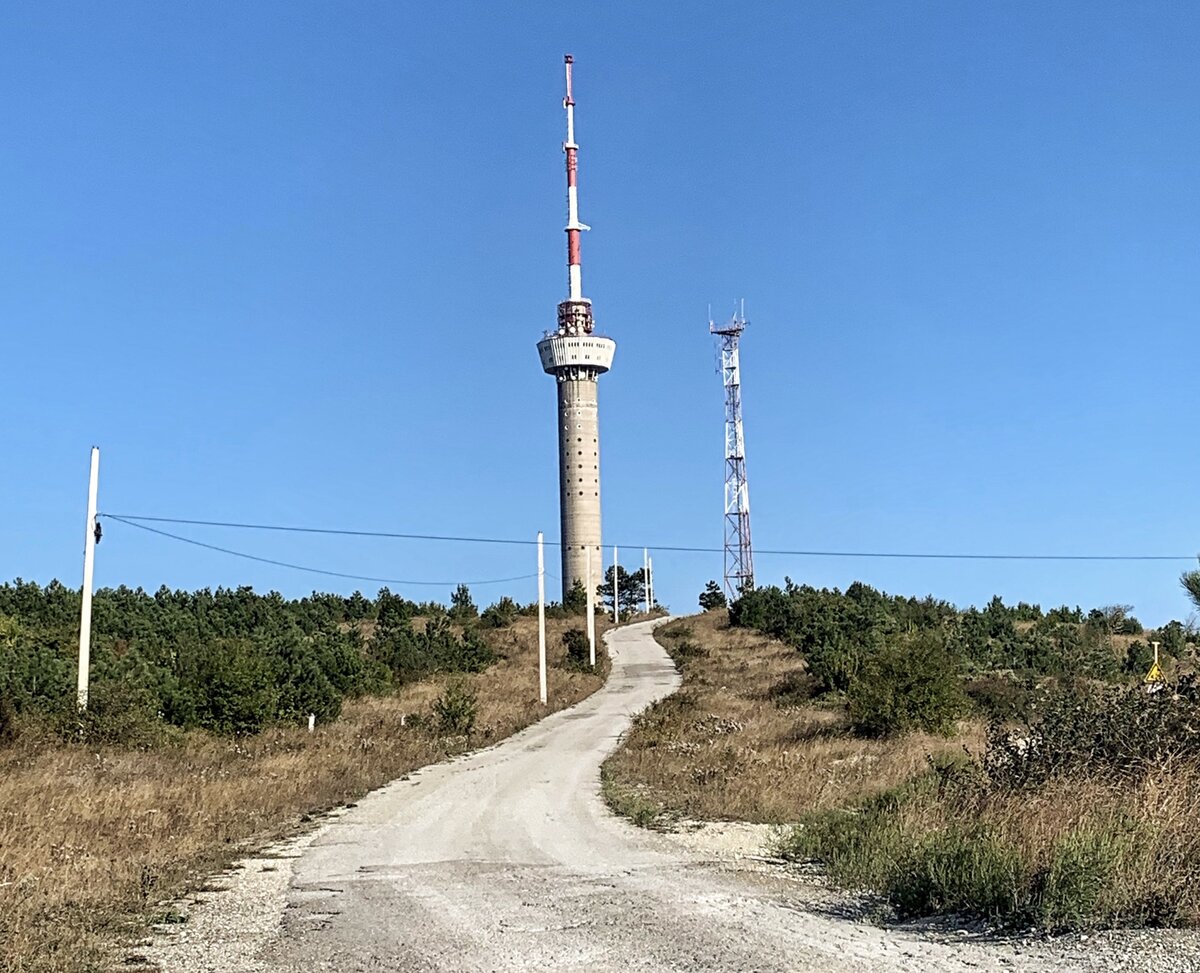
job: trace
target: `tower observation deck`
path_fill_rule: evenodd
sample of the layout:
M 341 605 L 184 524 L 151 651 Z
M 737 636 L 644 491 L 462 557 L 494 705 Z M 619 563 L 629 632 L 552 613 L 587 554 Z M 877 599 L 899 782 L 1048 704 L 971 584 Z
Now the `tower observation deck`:
M 582 296 L 580 243 L 582 231 L 589 228 L 578 219 L 577 177 L 578 147 L 574 139 L 574 104 L 572 86 L 572 56 L 565 56 L 567 140 L 562 144 L 566 158 L 568 223 L 566 227 L 568 258 L 568 297 L 557 306 L 557 329 L 547 332 L 537 346 L 543 370 L 557 379 L 562 578 L 564 601 L 576 581 L 584 584 L 590 548 L 593 585 L 601 579 L 602 552 L 597 378 L 611 368 L 617 344 L 613 340 L 595 333 L 591 301 Z

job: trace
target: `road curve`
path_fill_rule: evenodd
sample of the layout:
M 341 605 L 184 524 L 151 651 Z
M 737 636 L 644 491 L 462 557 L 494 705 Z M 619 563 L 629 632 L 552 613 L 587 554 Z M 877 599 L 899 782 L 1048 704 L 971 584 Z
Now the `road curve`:
M 653 623 L 641 623 L 609 632 L 612 674 L 605 687 L 570 710 L 559 712 L 494 747 L 424 770 L 375 792 L 303 844 L 273 906 L 240 931 L 236 911 L 220 919 L 221 897 L 211 899 L 190 939 L 229 939 L 223 959 L 166 947 L 156 956 L 171 973 L 196 973 L 207 969 L 281 971 L 560 971 L 737 971 L 837 973 L 910 970 L 966 971 L 1066 969 L 1061 963 L 1010 945 L 932 938 L 912 931 L 884 930 L 799 904 L 798 886 L 783 877 L 732 871 L 684 849 L 669 837 L 637 829 L 610 815 L 599 797 L 599 767 L 635 714 L 679 686 L 679 676 L 651 634 Z

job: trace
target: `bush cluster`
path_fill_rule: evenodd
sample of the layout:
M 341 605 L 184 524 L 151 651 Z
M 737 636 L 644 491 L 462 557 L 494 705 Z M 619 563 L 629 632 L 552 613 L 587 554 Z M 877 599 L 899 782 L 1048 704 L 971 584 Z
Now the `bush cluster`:
M 980 784 L 959 782 L 947 794 L 933 773 L 869 801 L 862 808 L 815 813 L 780 840 L 780 853 L 791 859 L 821 859 L 833 880 L 844 887 L 877 891 L 902 918 L 948 915 L 983 918 L 999 926 L 1037 926 L 1053 931 L 1124 925 L 1182 925 L 1197 921 L 1193 878 L 1198 865 L 1196 844 L 1187 833 L 1149 822 L 1110 809 L 1075 823 L 1043 819 L 1031 823 L 1025 799 L 978 790 Z
M 987 716 L 1017 716 L 1029 701 L 1032 684 L 1048 677 L 1117 681 L 1145 673 L 1151 653 L 1140 639 L 1121 649 L 1115 637 L 1143 632 L 1128 606 L 1111 606 L 1086 612 L 1065 606 L 1048 611 L 1023 602 L 1013 607 L 994 597 L 985 608 L 960 610 L 945 600 L 891 596 L 856 581 L 844 592 L 795 584 L 788 579 L 784 588 L 766 587 L 745 592 L 729 607 L 730 624 L 753 628 L 793 645 L 803 656 L 818 693 L 845 694 L 855 728 L 873 737 L 918 728 L 942 733 L 968 709 L 968 699 Z M 1175 621 L 1156 633 L 1165 646 L 1167 660 L 1188 652 L 1196 637 Z
M 449 683 L 444 691 L 431 705 L 438 733 L 449 736 L 469 736 L 474 729 L 478 712 L 477 694 L 463 679 L 455 679 Z
M 947 650 L 943 639 L 934 633 L 925 632 L 889 643 L 866 658 L 847 688 L 848 713 L 851 726 L 860 735 L 878 737 L 894 733 L 920 729 L 948 735 L 953 731 L 956 721 L 967 713 L 969 706 L 958 676 L 956 661 Z
M 1200 683 L 1190 675 L 1164 691 L 1149 693 L 1141 686 L 1125 688 L 1075 682 L 1043 692 L 1023 717 L 1019 730 L 997 720 L 989 726 L 984 766 L 993 783 L 1010 787 L 1043 783 L 1054 778 L 1074 774 L 1108 778 L 1134 779 L 1153 769 L 1170 763 L 1200 760 Z
M 590 653 L 590 643 L 586 632 L 580 629 L 569 629 L 562 635 L 562 641 L 565 651 L 565 664 L 567 668 L 579 670 L 591 670 Z
M 11 737 L 22 720 L 36 719 L 73 738 L 149 746 L 169 728 L 202 727 L 223 734 L 252 733 L 271 723 L 305 721 L 310 713 L 323 722 L 336 718 L 345 698 L 377 692 L 435 672 L 477 672 L 491 664 L 494 656 L 471 625 L 459 635 L 442 605 L 413 603 L 383 588 L 375 598 L 319 594 L 291 601 L 274 592 L 261 596 L 247 587 L 187 592 L 162 588 L 153 595 L 124 587 L 99 590 L 94 597 L 92 663 L 89 708 L 85 715 L 75 712 L 75 691 L 79 594 L 56 582 L 43 586 L 18 580 L 0 587 L 0 733 Z M 470 593 L 455 591 L 458 617 L 471 620 Z
M 931 771 L 853 809 L 812 814 L 781 843 L 787 857 L 820 858 L 838 884 L 879 891 L 902 917 L 954 914 L 979 916 L 1005 925 L 1037 925 L 1050 929 L 1074 929 L 1099 925 L 1194 924 L 1200 919 L 1195 877 L 1200 871 L 1200 843 L 1195 834 L 1192 809 L 1200 787 L 1200 686 L 1186 678 L 1175 687 L 1155 693 L 1136 688 L 1072 684 L 1039 695 L 1020 729 L 994 724 L 981 762 L 967 758 L 934 766 Z

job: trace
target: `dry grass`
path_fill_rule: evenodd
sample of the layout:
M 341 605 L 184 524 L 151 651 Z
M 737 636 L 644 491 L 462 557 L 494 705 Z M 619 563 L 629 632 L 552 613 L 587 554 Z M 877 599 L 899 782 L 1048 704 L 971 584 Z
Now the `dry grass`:
M 837 884 L 880 892 L 903 916 L 954 913 L 981 915 L 1011 926 L 1032 924 L 1055 930 L 1101 926 L 1194 925 L 1200 923 L 1200 839 L 1195 828 L 1195 808 L 1200 800 L 1200 769 L 1194 761 L 1178 760 L 1147 768 L 1141 776 L 1103 779 L 1076 774 L 1027 788 L 990 787 L 985 780 L 924 777 L 850 812 L 813 814 L 780 843 L 788 857 L 823 859 Z
M 305 729 L 275 729 L 240 739 L 217 738 L 202 732 L 188 733 L 180 745 L 141 752 L 24 742 L 0 751 L 0 969 L 10 973 L 99 970 L 119 961 L 122 947 L 165 913 L 165 903 L 202 885 L 204 877 L 230 864 L 247 849 L 298 829 L 311 816 L 358 798 L 393 778 L 467 748 L 497 741 L 536 720 L 545 712 L 538 701 L 536 619 L 521 618 L 511 627 L 484 633 L 495 649 L 507 657 L 487 671 L 467 678 L 478 695 L 478 725 L 472 740 L 440 738 L 406 715 L 427 714 L 447 680 L 435 679 L 407 686 L 392 697 L 347 702 L 341 718 L 310 735 Z M 549 671 L 550 711 L 571 705 L 600 687 L 604 675 L 574 672 L 552 665 Z M 561 656 L 560 635 L 579 621 L 547 622 L 551 661 Z
M 780 836 L 779 850 L 789 858 L 821 860 L 836 885 L 879 892 L 901 915 L 970 914 L 1017 925 L 1033 924 L 1052 929 L 1200 923 L 1200 835 L 1195 828 L 1195 808 L 1200 805 L 1200 764 L 1173 757 L 1128 774 L 1077 772 L 1030 786 L 999 785 L 962 752 L 981 754 L 985 736 L 979 723 L 963 724 L 952 741 L 919 733 L 880 741 L 856 738 L 847 729 L 843 705 L 813 702 L 803 663 L 796 650 L 753 631 L 729 628 L 726 612 L 714 612 L 662 626 L 657 634 L 684 672 L 683 689 L 636 720 L 624 747 L 605 764 L 606 795 L 615 808 L 646 827 L 676 818 L 800 824 Z
M 656 635 L 680 663 L 685 680 L 680 692 L 657 705 L 636 721 L 622 749 L 604 765 L 611 793 L 624 795 L 629 805 L 655 808 L 669 815 L 698 819 L 782 823 L 794 821 L 804 812 L 842 806 L 896 785 L 927 769 L 929 755 L 968 746 L 977 750 L 982 744 L 981 728 L 967 725 L 955 741 L 920 733 L 894 739 L 864 740 L 850 736 L 842 710 L 804 701 L 805 668 L 794 648 L 747 629 L 730 628 L 724 610 L 683 619 L 661 627 Z M 786 705 L 790 687 L 796 687 L 797 705 Z M 690 652 L 688 642 L 700 648 Z

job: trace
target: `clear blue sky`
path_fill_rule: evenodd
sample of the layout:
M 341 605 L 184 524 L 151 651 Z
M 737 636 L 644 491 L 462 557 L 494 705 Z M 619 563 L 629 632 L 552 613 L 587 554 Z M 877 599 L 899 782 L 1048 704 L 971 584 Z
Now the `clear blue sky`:
M 1186 3 L 570 4 L 11 2 L 0 8 L 0 361 L 0 576 L 78 582 L 88 446 L 103 447 L 102 511 L 453 534 L 557 536 L 554 388 L 533 347 L 565 293 L 561 53 L 576 54 L 585 284 L 601 327 L 620 343 L 615 368 L 601 383 L 605 541 L 717 546 L 721 543 L 722 403 L 705 316 L 747 298 L 743 375 L 755 542 L 762 548 L 1166 554 L 1200 551 L 1194 393 L 1200 347 L 1199 10 Z M 1150 623 L 1189 614 L 1176 578 L 1187 563 L 1057 564 L 821 560 L 760 556 L 758 578 L 844 585 L 858 578 L 889 590 L 977 603 L 993 595 L 1052 603 L 1130 603 Z M 180 528 L 206 541 L 355 574 L 414 579 L 491 578 L 532 571 L 530 550 L 283 536 Z M 356 585 L 238 561 L 111 524 L 98 556 L 97 583 L 350 590 Z M 719 555 L 657 556 L 659 595 L 678 611 L 721 569 Z M 530 583 L 475 590 L 481 604 L 505 590 L 530 599 Z M 405 589 L 405 594 L 446 598 L 447 589 Z

